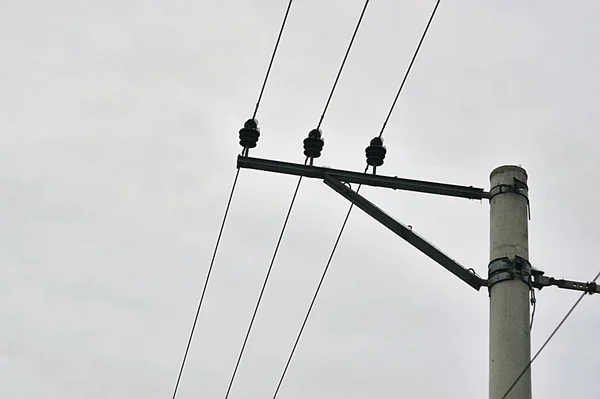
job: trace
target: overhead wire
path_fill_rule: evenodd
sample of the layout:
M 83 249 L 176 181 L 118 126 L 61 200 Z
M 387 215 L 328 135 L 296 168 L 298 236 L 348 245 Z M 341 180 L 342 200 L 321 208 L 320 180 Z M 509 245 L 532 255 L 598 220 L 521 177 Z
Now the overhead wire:
M 293 346 L 287 360 L 272 399 L 276 399 L 282 384 L 287 374 L 290 365 L 314 305 L 335 254 L 351 213 L 354 207 L 353 202 L 349 207 L 337 236 L 323 271 L 316 289 L 311 300 L 309 307 L 306 313 L 300 329 L 297 335 Z M 437 0 L 427 23 L 426 27 L 416 48 L 411 60 L 408 68 L 404 75 L 402 82 L 388 113 L 378 137 L 382 137 L 386 126 L 397 103 L 397 101 L 404 87 L 405 83 L 423 43 L 424 39 L 428 32 L 441 0 Z M 356 194 L 360 191 L 362 184 L 357 186 Z M 368 170 L 368 164 L 364 171 L 365 174 Z
M 532 364 L 545 348 L 576 308 L 588 292 L 583 292 L 580 296 L 563 318 L 536 353 L 528 363 L 527 365 L 508 389 L 501 399 L 505 399 L 520 380 L 530 368 Z M 592 284 L 596 282 L 600 276 L 600 270 L 592 281 Z
M 329 95 L 326 102 L 324 109 L 317 125 L 317 129 L 320 128 L 338 83 L 348 57 L 361 24 L 370 0 L 366 0 L 355 28 L 349 44 L 346 51 L 334 82 Z
M 233 183 L 222 220 L 214 249 L 205 280 L 203 286 L 191 329 L 184 354 L 180 367 L 178 375 L 172 397 L 174 399 L 176 397 L 187 358 L 202 306 L 207 288 L 211 275 L 218 250 L 232 201 L 239 176 L 241 170 L 238 168 L 235 175 Z
M 316 301 L 317 297 L 335 253 L 347 223 L 353 207 L 353 205 L 351 205 L 347 212 L 334 244 L 333 248 L 330 254 L 323 272 L 320 279 L 316 290 L 311 301 L 305 317 L 302 323 L 301 327 L 290 354 L 287 360 L 282 374 L 279 380 L 275 391 L 273 397 L 275 399 L 278 394 L 289 367 L 299 342 L 301 336 L 308 320 L 308 318 Z M 360 185 L 357 190 L 357 194 L 360 189 Z
M 178 375 L 174 389 L 172 399 L 175 399 L 177 394 L 193 338 L 206 292 L 213 268 L 230 208 L 240 173 L 239 167 L 236 172 L 222 221 L 207 273 L 202 289 L 200 298 L 196 310 L 189 336 L 187 342 L 186 347 L 179 370 Z M 271 55 L 269 63 L 259 94 L 257 102 L 254 109 L 252 119 L 255 119 L 266 87 L 278 48 L 287 20 L 293 0 L 289 0 L 273 51 Z
M 302 179 L 301 175 L 298 180 L 287 212 L 284 221 L 265 277 L 247 330 L 244 338 L 243 343 L 237 358 L 233 373 L 230 379 L 225 398 L 228 398 L 238 371 L 240 363 L 242 358 L 257 314 L 274 265 L 275 260 L 277 255 L 293 208 L 295 203 Z
M 228 399 L 230 393 L 238 371 L 255 319 L 262 300 L 265 289 L 267 285 L 274 263 L 277 254 L 292 211 L 299 188 L 302 181 L 302 175 L 298 181 L 282 228 L 267 272 L 256 304 L 253 313 L 251 320 L 249 325 L 232 374 L 225 397 L 225 399 Z M 366 0 L 358 21 L 356 25 L 350 42 L 348 46 L 327 99 L 324 109 L 319 119 L 316 130 L 319 130 L 334 94 L 338 83 L 345 66 L 348 57 L 352 47 L 359 28 L 362 22 L 369 0 Z M 308 156 L 305 161 L 305 166 L 309 160 Z
M 278 35 L 265 76 L 253 114 L 252 119 L 256 117 L 259 107 L 271 70 L 279 45 L 289 14 L 293 1 L 294 0 L 289 0 L 288 4 Z
M 389 111 L 385 119 L 380 132 L 379 137 L 381 138 L 394 109 L 408 77 L 412 69 L 414 63 L 430 27 L 439 6 L 441 0 L 437 0 L 434 7 L 429 19 L 423 32 L 419 42 L 411 60 L 403 78 L 399 88 L 393 101 Z

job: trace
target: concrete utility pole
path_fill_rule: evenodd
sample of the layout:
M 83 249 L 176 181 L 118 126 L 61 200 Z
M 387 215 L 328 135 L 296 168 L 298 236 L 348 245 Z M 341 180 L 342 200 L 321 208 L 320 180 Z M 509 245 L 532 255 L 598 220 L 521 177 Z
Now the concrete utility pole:
M 529 364 L 531 356 L 530 341 L 530 313 L 529 298 L 531 279 L 531 268 L 528 262 L 528 218 L 527 175 L 525 170 L 517 166 L 501 166 L 492 171 L 490 178 L 491 183 L 490 196 L 490 258 L 488 286 L 490 299 L 489 386 L 489 399 L 502 399 L 519 375 Z M 511 399 L 531 399 L 531 372 L 529 368 L 506 398 Z

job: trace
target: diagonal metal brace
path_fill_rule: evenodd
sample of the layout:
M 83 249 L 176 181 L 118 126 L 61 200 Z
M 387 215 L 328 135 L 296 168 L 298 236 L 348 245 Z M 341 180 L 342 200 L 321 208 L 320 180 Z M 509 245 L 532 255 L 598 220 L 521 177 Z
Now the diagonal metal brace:
M 468 269 L 449 257 L 423 238 L 416 234 L 408 227 L 394 219 L 372 203 L 332 176 L 327 175 L 323 178 L 325 183 L 356 206 L 361 209 L 410 244 L 465 282 L 476 290 L 479 290 L 481 286 L 485 285 L 486 281 L 477 276 L 472 269 Z
M 328 175 L 345 182 L 387 188 L 456 197 L 481 200 L 489 198 L 489 193 L 480 188 L 433 182 L 416 180 L 387 176 L 383 176 L 343 170 L 270 160 L 255 158 L 244 156 L 238 156 L 237 163 L 238 168 L 252 169 L 305 177 L 323 179 Z

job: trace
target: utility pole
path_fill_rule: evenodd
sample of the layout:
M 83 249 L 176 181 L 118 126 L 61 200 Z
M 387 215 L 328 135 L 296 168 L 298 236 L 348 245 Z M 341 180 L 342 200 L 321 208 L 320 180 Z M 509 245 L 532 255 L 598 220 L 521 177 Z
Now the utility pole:
M 482 188 L 386 176 L 376 174 L 384 160 L 386 151 L 381 138 L 375 137 L 365 151 L 368 165 L 372 167 L 372 174 L 314 166 L 313 159 L 319 157 L 323 148 L 323 141 L 319 130 L 312 131 L 304 142 L 305 154 L 308 158 L 308 164 L 299 164 L 249 157 L 248 150 L 255 147 L 259 134 L 255 120 L 250 120 L 240 132 L 240 143 L 244 150 L 237 160 L 237 167 L 322 180 L 329 187 L 472 288 L 479 291 L 481 287 L 488 287 L 490 306 L 489 399 L 532 399 L 530 363 L 531 359 L 529 294 L 534 290 L 549 286 L 579 291 L 589 294 L 600 293 L 600 287 L 594 282 L 583 282 L 560 279 L 544 276 L 544 272 L 531 266 L 528 260 L 528 222 L 530 215 L 530 206 L 526 171 L 519 166 L 507 165 L 494 169 L 490 176 L 491 189 L 488 193 Z M 488 279 L 481 278 L 473 268 L 467 268 L 456 261 L 407 226 L 391 217 L 352 188 L 350 184 L 356 184 L 477 200 L 490 200 L 490 261 L 488 265 Z
M 528 216 L 527 175 L 525 170 L 517 166 L 508 165 L 499 167 L 493 170 L 490 176 L 491 187 L 490 192 L 490 263 L 488 269 L 488 285 L 490 301 L 489 381 L 489 399 L 502 399 L 522 371 L 528 368 L 508 395 L 506 399 L 531 399 L 531 371 L 528 367 L 531 357 L 529 296 L 531 288 L 531 268 L 528 262 Z

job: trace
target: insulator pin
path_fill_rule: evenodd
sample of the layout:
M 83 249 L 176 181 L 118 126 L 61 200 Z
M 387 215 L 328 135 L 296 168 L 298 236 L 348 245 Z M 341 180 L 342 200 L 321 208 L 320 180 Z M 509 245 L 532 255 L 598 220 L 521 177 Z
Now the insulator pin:
M 258 121 L 255 119 L 248 119 L 245 123 L 243 128 L 239 131 L 240 144 L 244 149 L 242 153 L 243 155 L 247 156 L 250 148 L 256 148 L 257 144 L 260 134 L 260 130 L 258 127 Z
M 376 167 L 381 166 L 384 162 L 385 157 L 387 150 L 383 143 L 383 139 L 379 137 L 375 137 L 370 141 L 370 145 L 365 150 L 367 160 L 367 164 Z
M 307 138 L 303 140 L 304 148 L 304 155 L 310 159 L 310 163 L 312 166 L 312 160 L 321 156 L 321 153 L 324 146 L 324 142 L 321 131 L 318 129 L 312 129 L 309 133 Z

